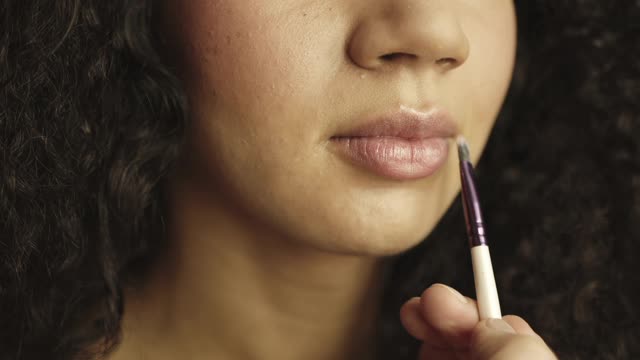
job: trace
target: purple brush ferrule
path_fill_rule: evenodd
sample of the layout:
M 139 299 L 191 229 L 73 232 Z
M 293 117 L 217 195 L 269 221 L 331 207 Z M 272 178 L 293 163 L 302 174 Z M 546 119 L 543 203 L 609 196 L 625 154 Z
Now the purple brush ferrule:
M 479 198 L 475 183 L 473 165 L 468 161 L 460 161 L 460 169 L 462 189 L 462 199 L 467 232 L 469 240 L 469 246 L 472 247 L 483 245 L 488 245 L 487 241 L 481 212 Z

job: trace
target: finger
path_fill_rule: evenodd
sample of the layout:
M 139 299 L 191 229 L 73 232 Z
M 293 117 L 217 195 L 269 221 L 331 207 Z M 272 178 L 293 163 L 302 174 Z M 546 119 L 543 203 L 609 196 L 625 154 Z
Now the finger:
M 519 333 L 507 321 L 500 319 L 488 319 L 482 321 L 474 328 L 471 343 L 470 351 L 471 359 L 478 360 L 504 360 L 511 359 L 534 360 L 557 360 L 554 354 L 546 345 L 539 336 Z M 514 323 L 519 323 L 519 319 L 514 321 L 514 316 L 508 319 Z
M 402 324 L 409 334 L 419 340 L 424 340 L 427 330 L 427 325 L 421 314 L 420 297 L 414 297 L 407 301 L 400 309 L 400 318 Z
M 538 336 L 526 321 L 520 317 L 515 315 L 507 315 L 503 317 L 504 322 L 505 321 L 517 332 L 515 333 L 530 335 Z
M 427 342 L 436 347 L 449 348 L 448 342 L 443 338 L 441 334 L 437 332 L 428 325 L 422 316 L 421 301 L 419 297 L 414 297 L 405 303 L 400 310 L 400 316 L 401 322 L 408 333 L 417 339 Z
M 460 349 L 468 348 L 470 341 L 472 332 L 479 320 L 478 312 L 476 302 L 469 298 L 463 296 L 456 291 L 449 287 L 441 284 L 435 284 L 424 291 L 421 297 L 421 303 L 422 315 L 428 327 L 436 332 L 441 338 L 445 340 L 446 344 L 440 344 L 440 347 L 447 345 L 453 348 Z M 438 345 L 428 339 L 423 340 L 433 345 Z
M 431 346 L 430 344 L 424 343 L 421 347 L 419 353 L 418 359 L 421 360 L 462 360 L 468 358 L 468 352 L 465 350 L 444 349 Z

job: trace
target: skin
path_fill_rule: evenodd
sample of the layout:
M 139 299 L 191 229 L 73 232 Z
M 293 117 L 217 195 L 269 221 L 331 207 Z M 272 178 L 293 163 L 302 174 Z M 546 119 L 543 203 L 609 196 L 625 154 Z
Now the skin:
M 419 244 L 431 231 L 460 189 L 456 157 L 451 155 L 440 170 L 428 178 L 408 181 L 389 180 L 357 167 L 338 156 L 329 138 L 353 126 L 361 117 L 383 110 L 407 107 L 423 110 L 436 106 L 448 111 L 471 147 L 474 162 L 484 146 L 511 79 L 515 50 L 515 19 L 512 1 L 422 0 L 269 0 L 166 0 L 161 12 L 160 29 L 189 97 L 191 117 L 183 156 L 167 188 L 171 211 L 168 223 L 170 246 L 159 259 L 144 287 L 127 289 L 122 344 L 113 355 L 113 359 L 351 359 L 368 357 L 380 295 L 380 276 L 386 259 Z M 444 287 L 433 287 L 417 299 L 410 299 L 401 312 L 406 329 L 420 340 L 435 339 L 438 351 L 461 352 L 469 356 L 478 314 L 470 302 L 464 307 L 451 307 L 456 301 Z M 518 332 L 532 333 L 524 321 L 508 319 Z M 493 349 L 514 343 L 510 338 L 501 337 Z M 476 339 L 485 339 L 488 332 L 477 331 Z M 547 351 L 544 341 L 531 346 Z M 437 310 L 450 321 L 434 317 Z M 427 328 L 441 337 L 427 336 Z

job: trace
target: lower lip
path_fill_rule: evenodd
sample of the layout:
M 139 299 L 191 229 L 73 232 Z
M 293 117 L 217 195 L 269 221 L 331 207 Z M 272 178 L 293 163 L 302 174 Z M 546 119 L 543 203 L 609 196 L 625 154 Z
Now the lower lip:
M 449 153 L 449 141 L 445 138 L 429 138 L 412 140 L 394 137 L 336 137 L 331 139 L 340 151 L 344 155 L 353 163 L 366 169 L 380 176 L 396 180 L 411 180 L 429 177 L 445 164 Z

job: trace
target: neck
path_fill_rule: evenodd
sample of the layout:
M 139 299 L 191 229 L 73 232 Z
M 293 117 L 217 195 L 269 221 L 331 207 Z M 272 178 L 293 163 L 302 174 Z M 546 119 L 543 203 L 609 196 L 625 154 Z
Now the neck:
M 371 349 L 379 303 L 383 266 L 382 259 L 325 252 L 285 240 L 264 229 L 238 222 L 238 217 L 211 207 L 211 202 L 196 194 L 182 191 L 179 199 L 172 204 L 169 245 L 152 271 L 144 288 L 125 292 L 127 299 L 123 329 L 124 339 L 118 353 L 145 355 L 160 360 L 165 358 L 216 359 L 307 359 L 312 360 L 361 359 L 372 358 Z

